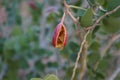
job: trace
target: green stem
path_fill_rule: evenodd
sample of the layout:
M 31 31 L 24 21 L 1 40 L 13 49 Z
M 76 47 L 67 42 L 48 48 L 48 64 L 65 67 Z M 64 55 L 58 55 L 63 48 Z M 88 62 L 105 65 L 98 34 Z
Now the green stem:
M 69 5 L 70 8 L 74 8 L 84 10 L 86 11 L 86 9 L 84 8 L 72 5 Z

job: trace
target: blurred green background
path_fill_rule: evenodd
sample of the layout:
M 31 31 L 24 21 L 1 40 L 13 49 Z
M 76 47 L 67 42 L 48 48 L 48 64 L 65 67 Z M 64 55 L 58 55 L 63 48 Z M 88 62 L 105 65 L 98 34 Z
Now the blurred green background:
M 59 23 L 64 11 L 64 7 L 62 1 L 63 0 L 0 0 L 0 80 L 29 80 L 32 78 L 37 78 L 41 77 L 42 78 L 48 74 L 53 74 L 57 76 L 60 80 L 70 80 L 75 61 L 80 47 L 80 41 L 78 36 L 77 35 L 75 25 L 74 23 L 69 16 L 66 16 L 65 20 L 65 24 L 67 29 L 68 35 L 68 41 L 66 46 L 63 50 L 59 50 L 53 47 L 51 43 L 52 38 L 54 30 L 54 29 L 58 23 Z M 115 34 L 120 34 L 120 8 L 118 11 L 113 14 L 110 15 L 105 17 L 95 29 L 91 32 L 87 38 L 88 43 L 87 62 L 87 69 L 86 73 L 84 77 L 84 80 L 110 80 L 111 75 L 118 69 L 120 73 L 120 38 L 115 41 L 110 48 L 106 52 L 104 57 L 100 62 L 97 69 L 95 70 L 94 71 L 95 64 L 99 61 L 101 56 L 101 52 L 105 47 L 108 43 L 112 36 L 117 35 Z M 120 0 L 67 0 L 67 4 L 74 5 L 83 7 L 87 10 L 71 9 L 75 17 L 80 17 L 80 20 L 82 27 L 88 26 L 92 24 L 93 24 L 93 20 L 93 13 L 90 14 L 90 12 L 88 9 L 89 5 L 92 8 L 99 6 L 101 6 L 104 10 L 99 9 L 99 10 L 95 12 L 99 15 L 94 17 L 95 19 L 96 18 L 102 15 L 107 11 L 109 11 L 120 5 Z M 115 80 L 120 80 L 120 74 L 119 72 L 115 78 Z M 80 73 L 79 67 L 78 67 L 76 76 L 76 80 Z

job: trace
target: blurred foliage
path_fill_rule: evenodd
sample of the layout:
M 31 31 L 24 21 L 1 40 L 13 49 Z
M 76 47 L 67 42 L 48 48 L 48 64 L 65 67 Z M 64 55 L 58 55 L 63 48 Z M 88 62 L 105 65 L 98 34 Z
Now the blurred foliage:
M 58 23 L 63 15 L 64 7 L 61 1 L 63 0 L 1 0 L 0 3 L 0 80 L 70 80 L 75 61 L 80 47 L 80 42 L 78 36 L 73 34 L 76 34 L 76 30 L 75 30 L 73 22 L 68 18 L 70 17 L 66 17 L 65 22 L 66 28 L 67 26 L 68 35 L 69 39 L 65 48 L 61 50 L 58 50 L 54 48 L 51 44 L 52 37 L 54 28 Z M 106 52 L 105 56 L 101 61 L 101 52 L 107 44 L 110 37 L 120 33 L 120 8 L 119 10 L 112 14 L 105 17 L 93 31 L 88 35 L 87 40 L 88 45 L 87 68 L 88 69 L 86 74 L 84 80 L 104 80 L 113 73 L 113 72 L 119 64 L 120 57 L 119 52 L 117 54 L 117 50 L 118 52 L 120 48 L 120 39 L 113 43 L 112 47 Z M 84 6 L 85 10 L 81 9 L 76 9 L 72 8 L 71 11 L 73 11 L 75 17 L 80 17 L 79 21 L 80 21 L 82 28 L 90 26 L 93 24 L 95 19 L 107 12 L 111 10 L 112 10 L 119 5 L 120 5 L 120 0 L 87 0 L 87 2 L 84 0 L 79 1 L 70 0 L 66 0 L 68 4 L 73 5 L 80 7 Z M 99 9 L 96 12 L 97 16 L 93 12 L 93 8 L 100 6 L 104 9 L 103 10 Z M 77 80 L 78 76 L 79 74 L 80 76 L 79 68 L 77 68 L 76 77 L 75 75 L 75 80 Z M 95 70 L 95 66 L 98 61 L 100 62 L 97 69 Z M 119 80 L 120 76 L 118 75 L 115 80 Z M 53 75 L 48 75 L 48 74 L 52 74 Z
M 48 75 L 43 78 L 45 79 L 37 78 L 33 78 L 30 80 L 59 80 L 56 76 L 52 74 L 48 74 Z

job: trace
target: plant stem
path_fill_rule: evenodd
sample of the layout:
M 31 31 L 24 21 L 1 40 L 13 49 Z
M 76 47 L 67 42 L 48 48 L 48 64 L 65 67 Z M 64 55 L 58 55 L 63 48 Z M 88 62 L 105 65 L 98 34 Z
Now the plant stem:
M 101 50 L 101 54 L 100 52 L 101 56 L 100 60 L 96 62 L 94 69 L 96 70 L 97 69 L 99 64 L 100 64 L 100 62 L 104 57 L 106 53 L 112 45 L 117 39 L 120 39 L 120 34 L 114 36 L 108 41 L 107 45 L 102 49 L 104 50 Z
M 88 35 L 90 32 L 90 30 L 88 30 L 84 37 L 83 42 L 82 40 L 81 46 L 79 50 L 75 64 L 75 66 L 74 66 L 72 75 L 71 80 L 73 80 L 75 76 L 76 71 L 78 64 L 78 62 L 80 58 L 80 56 L 82 52 L 84 46 L 86 42 L 86 39 Z
M 69 9 L 69 5 L 67 4 L 65 0 L 63 0 L 63 1 L 65 8 L 67 14 L 68 12 L 68 14 L 75 23 L 79 23 L 77 19 L 73 16 Z
M 81 66 L 80 73 L 79 80 L 82 80 L 85 74 L 87 67 L 86 68 L 87 64 L 87 40 L 84 44 L 82 52 L 81 56 L 82 54 L 81 59 Z
M 61 22 L 62 23 L 63 23 L 65 18 L 65 11 L 62 17 Z
M 79 9 L 86 11 L 86 9 L 84 8 L 72 5 L 67 6 L 70 8 L 74 8 Z
M 86 29 L 86 30 L 93 29 L 97 26 L 95 25 L 99 25 L 98 24 L 102 19 L 108 15 L 109 15 L 115 12 L 120 9 L 120 6 L 117 6 L 116 8 L 106 13 L 97 19 L 93 25 L 87 28 Z

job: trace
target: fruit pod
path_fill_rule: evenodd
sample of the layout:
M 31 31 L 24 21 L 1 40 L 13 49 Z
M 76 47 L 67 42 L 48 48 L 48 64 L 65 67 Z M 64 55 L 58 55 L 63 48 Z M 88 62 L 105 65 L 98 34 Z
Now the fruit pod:
M 61 49 L 66 45 L 68 39 L 68 35 L 66 29 L 66 28 L 63 23 L 59 23 L 56 27 L 54 31 L 54 34 L 52 39 L 52 43 L 54 47 Z

